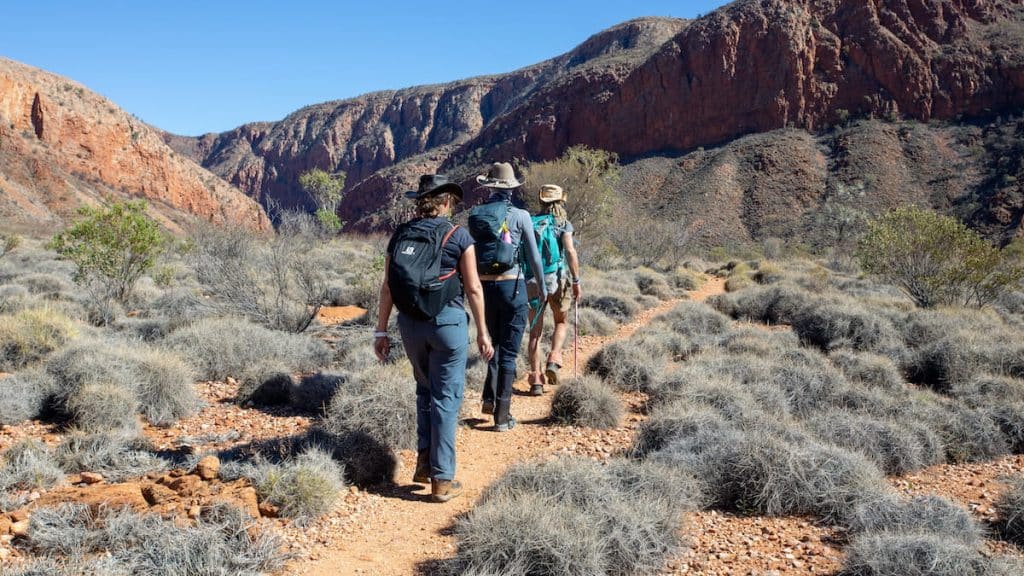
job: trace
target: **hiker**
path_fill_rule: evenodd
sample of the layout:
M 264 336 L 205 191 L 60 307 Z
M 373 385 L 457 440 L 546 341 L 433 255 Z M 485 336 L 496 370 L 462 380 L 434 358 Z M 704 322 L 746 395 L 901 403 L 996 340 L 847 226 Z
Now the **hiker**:
M 476 324 L 478 351 L 483 358 L 490 360 L 494 352 L 485 318 L 483 290 L 478 277 L 473 239 L 465 228 L 454 225 L 451 220 L 453 205 L 463 199 L 463 189 L 442 174 L 420 176 L 418 191 L 407 191 L 406 196 L 415 200 L 416 217 L 397 228 L 388 245 L 384 278 L 380 290 L 380 303 L 374 341 L 375 353 L 382 363 L 390 354 L 390 340 L 387 332 L 392 305 L 399 309 L 397 322 L 406 353 L 411 363 L 416 384 L 417 414 L 417 462 L 412 481 L 431 484 L 431 498 L 437 502 L 446 502 L 462 493 L 462 486 L 455 478 L 455 435 L 464 390 L 468 345 L 468 319 L 463 300 L 467 298 Z
M 563 363 L 562 351 L 568 330 L 568 316 L 573 300 L 578 302 L 581 296 L 580 273 L 579 262 L 573 238 L 574 229 L 564 208 L 565 194 L 561 186 L 546 184 L 540 187 L 539 198 L 541 205 L 540 214 L 531 218 L 542 257 L 544 271 L 543 282 L 539 282 L 535 275 L 526 282 L 531 303 L 528 321 L 531 327 L 528 346 L 530 395 L 538 396 L 544 394 L 544 384 L 557 385 L 559 371 Z M 545 370 L 541 372 L 539 346 L 544 324 L 544 309 L 547 305 L 551 307 L 554 323 L 550 352 L 547 356 Z M 540 284 L 545 284 L 547 293 L 546 301 L 540 299 L 538 288 Z
M 495 340 L 495 352 L 489 363 L 482 401 L 482 413 L 493 415 L 495 431 L 506 432 L 516 426 L 516 419 L 510 415 L 513 386 L 516 376 L 516 361 L 525 329 L 528 302 L 520 263 L 520 251 L 525 250 L 522 256 L 538 277 L 542 272 L 541 259 L 536 244 L 531 220 L 528 211 L 512 206 L 513 192 L 523 184 L 516 177 L 510 163 L 494 163 L 486 174 L 478 176 L 476 181 L 491 191 L 486 201 L 472 210 L 469 217 L 469 228 L 475 242 L 478 271 L 483 285 L 487 326 Z M 541 286 L 542 296 L 546 297 L 546 290 Z

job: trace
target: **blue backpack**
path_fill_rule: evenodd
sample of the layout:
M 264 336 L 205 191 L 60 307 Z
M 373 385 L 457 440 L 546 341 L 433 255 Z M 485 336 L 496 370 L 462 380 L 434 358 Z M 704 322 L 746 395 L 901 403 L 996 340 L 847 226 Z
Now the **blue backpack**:
M 545 276 L 558 272 L 562 266 L 563 258 L 561 246 L 560 232 L 555 217 L 550 214 L 532 216 L 533 229 L 536 241 L 541 257 L 543 272 Z M 533 277 L 533 269 L 524 262 L 523 266 L 525 278 L 529 279 Z
M 511 207 L 510 201 L 496 201 L 482 204 L 472 209 L 468 218 L 468 229 L 474 240 L 478 270 L 481 275 L 491 275 L 500 274 L 513 268 L 517 260 L 517 248 L 507 241 L 510 237 L 508 218 Z

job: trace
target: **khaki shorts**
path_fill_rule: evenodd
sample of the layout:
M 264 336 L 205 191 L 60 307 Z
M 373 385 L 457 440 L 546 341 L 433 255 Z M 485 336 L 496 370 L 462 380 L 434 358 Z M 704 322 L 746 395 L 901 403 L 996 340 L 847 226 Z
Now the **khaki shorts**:
M 567 314 L 571 309 L 573 296 L 572 293 L 571 282 L 567 275 L 559 279 L 554 275 L 546 276 L 548 292 L 547 303 L 553 313 L 556 322 L 564 321 Z M 530 280 L 527 284 L 527 294 L 530 299 L 537 297 L 538 293 L 538 288 L 535 280 Z

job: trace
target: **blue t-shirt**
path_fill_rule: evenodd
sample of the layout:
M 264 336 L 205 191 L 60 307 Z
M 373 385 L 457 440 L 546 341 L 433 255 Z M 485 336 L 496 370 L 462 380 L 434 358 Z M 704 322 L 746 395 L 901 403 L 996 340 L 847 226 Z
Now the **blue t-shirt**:
M 458 269 L 458 263 L 466 249 L 473 245 L 473 239 L 465 227 L 458 226 L 443 248 L 441 264 L 441 275 L 445 274 Z M 464 309 L 464 291 L 460 293 L 450 304 Z M 437 224 L 450 223 L 450 219 L 446 217 L 417 219 L 427 222 L 437 222 Z M 392 254 L 395 238 L 393 235 L 387 247 L 387 254 Z M 461 272 L 459 274 L 461 280 Z

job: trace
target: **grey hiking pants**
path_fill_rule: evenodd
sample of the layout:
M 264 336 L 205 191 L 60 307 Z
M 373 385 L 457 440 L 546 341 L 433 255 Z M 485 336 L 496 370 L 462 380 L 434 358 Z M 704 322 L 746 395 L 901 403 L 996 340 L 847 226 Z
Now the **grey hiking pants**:
M 429 449 L 433 479 L 452 480 L 456 474 L 455 439 L 458 419 L 464 391 L 468 344 L 467 314 L 463 308 L 449 305 L 433 320 L 418 320 L 399 313 L 398 324 L 406 353 L 411 363 L 416 383 L 418 451 Z

